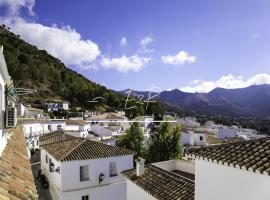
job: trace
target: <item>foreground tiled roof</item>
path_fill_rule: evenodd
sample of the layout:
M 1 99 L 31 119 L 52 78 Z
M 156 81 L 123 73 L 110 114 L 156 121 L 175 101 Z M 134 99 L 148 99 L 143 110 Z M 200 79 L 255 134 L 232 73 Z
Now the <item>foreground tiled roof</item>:
M 34 181 L 31 169 L 30 162 L 28 158 L 27 149 L 22 128 L 16 128 L 12 133 L 11 137 L 8 141 L 7 145 L 2 153 L 0 160 L 0 199 L 7 200 L 34 200 L 38 199 L 36 188 Z
M 134 152 L 126 149 L 113 146 L 104 144 L 100 142 L 92 141 L 88 139 L 79 138 L 75 138 L 70 140 L 44 145 L 42 147 L 56 159 L 56 160 L 61 161 L 85 160 L 102 158 L 109 157 L 120 156 L 129 155 L 133 155 L 136 153 Z
M 228 144 L 212 146 L 194 149 L 189 149 L 187 152 L 188 155 L 197 158 L 201 158 L 222 164 L 231 166 L 251 171 L 265 174 L 270 175 L 270 137 L 264 138 L 253 140 L 238 142 Z
M 159 168 L 150 164 L 145 166 L 145 173 L 141 176 L 136 176 L 136 169 L 128 170 L 123 173 L 129 180 L 133 182 L 144 190 L 152 196 L 158 199 L 163 200 L 194 200 L 194 189 L 195 185 L 194 181 L 185 178 Z

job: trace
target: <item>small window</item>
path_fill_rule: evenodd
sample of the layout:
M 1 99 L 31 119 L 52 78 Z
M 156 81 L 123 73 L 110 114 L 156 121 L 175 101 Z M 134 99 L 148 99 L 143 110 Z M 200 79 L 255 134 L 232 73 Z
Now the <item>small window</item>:
M 48 155 L 45 156 L 46 160 L 46 163 L 48 163 Z
M 89 200 L 89 196 L 87 195 L 83 196 L 82 195 L 82 200 Z
M 109 168 L 110 172 L 110 177 L 118 176 L 117 175 L 117 166 L 116 162 L 110 162 Z
M 89 177 L 88 166 L 80 166 L 80 181 L 88 181 L 89 179 Z
M 200 136 L 200 141 L 203 141 L 203 136 Z

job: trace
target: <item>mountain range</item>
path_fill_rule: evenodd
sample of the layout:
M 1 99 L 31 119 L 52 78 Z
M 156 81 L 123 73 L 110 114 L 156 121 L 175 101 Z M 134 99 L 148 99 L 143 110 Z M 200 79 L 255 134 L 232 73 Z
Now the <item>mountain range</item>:
M 182 110 L 189 113 L 198 114 L 218 115 L 237 116 L 270 116 L 270 85 L 266 84 L 262 85 L 254 85 L 244 88 L 235 89 L 231 89 L 217 88 L 207 93 L 189 93 L 181 91 L 176 89 L 169 91 L 162 91 L 156 98 L 165 103 L 171 106 Z M 132 96 L 138 96 L 140 95 L 147 99 L 150 92 L 146 91 L 132 91 Z M 127 92 L 127 90 L 124 90 L 119 92 L 123 93 L 122 94 Z M 152 93 L 153 96 L 157 93 Z

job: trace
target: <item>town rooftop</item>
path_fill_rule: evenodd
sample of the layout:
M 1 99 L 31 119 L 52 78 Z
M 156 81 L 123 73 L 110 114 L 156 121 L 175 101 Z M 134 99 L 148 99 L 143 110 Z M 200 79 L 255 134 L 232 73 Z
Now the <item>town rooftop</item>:
M 218 163 L 225 165 L 247 170 L 254 172 L 263 174 L 270 175 L 270 137 L 266 137 L 268 138 L 263 138 L 254 140 L 244 141 L 226 144 L 199 148 L 193 149 L 188 149 L 186 154 L 190 157 L 202 159 Z

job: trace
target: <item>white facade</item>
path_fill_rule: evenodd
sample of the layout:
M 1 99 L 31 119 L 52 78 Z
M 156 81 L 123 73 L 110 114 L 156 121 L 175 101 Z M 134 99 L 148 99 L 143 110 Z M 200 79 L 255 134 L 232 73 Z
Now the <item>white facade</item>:
M 93 125 L 91 128 L 91 132 L 100 137 L 102 141 L 103 140 L 112 138 L 113 134 L 113 131 L 110 130 L 101 126 L 97 125 Z
M 26 142 L 28 147 L 28 149 L 34 149 L 39 148 L 39 137 L 42 135 L 52 132 L 62 129 L 65 125 L 64 120 L 53 120 L 47 121 L 43 120 L 45 121 L 38 121 L 26 122 L 22 124 L 24 133 L 24 137 L 26 138 Z
M 0 155 L 1 155 L 7 143 L 8 136 L 6 132 L 5 134 L 4 128 L 4 124 L 5 112 L 6 111 L 5 106 L 6 101 L 5 98 L 5 88 L 6 82 L 10 80 L 10 76 L 9 76 L 5 60 L 3 53 L 3 46 L 0 45 Z
M 67 101 L 45 101 L 47 102 L 43 102 L 42 104 L 44 108 L 47 108 L 45 109 L 49 112 L 52 111 L 65 110 L 69 110 L 69 102 Z
M 90 123 L 88 124 L 81 125 L 75 124 L 71 124 L 67 125 L 67 123 L 63 128 L 63 129 L 66 133 L 77 137 L 81 137 L 85 138 L 89 135 L 89 131 L 91 130 L 90 126 L 91 127 Z
M 230 167 L 199 159 L 195 159 L 195 178 L 196 182 L 195 187 L 195 200 L 259 200 L 270 200 L 270 193 L 269 189 L 270 183 L 270 179 L 268 175 L 264 175 L 236 168 Z
M 20 102 L 16 105 L 17 109 L 18 117 L 26 116 L 25 115 L 25 106 Z
M 190 162 L 183 160 L 167 160 L 169 161 L 165 161 L 153 163 L 151 164 L 153 165 L 160 168 L 170 172 L 174 170 L 176 170 L 192 174 L 195 174 L 195 166 L 194 162 Z
M 186 132 L 182 132 L 181 135 L 180 142 L 182 146 L 187 145 L 189 145 L 194 146 L 194 145 L 198 146 L 202 146 L 206 145 L 207 141 L 206 140 L 206 134 L 202 133 L 194 133 L 194 131 L 190 131 Z
M 82 196 L 88 195 L 90 200 L 106 200 L 110 199 L 121 200 L 126 200 L 127 196 L 127 187 L 126 180 L 121 174 L 122 171 L 134 168 L 133 167 L 133 155 L 122 156 L 105 158 L 89 160 L 84 160 L 63 162 L 59 162 L 43 149 L 41 149 L 41 166 L 42 172 L 47 178 L 49 182 L 50 186 L 49 190 L 54 200 L 75 200 L 82 199 Z M 84 181 L 80 181 L 80 166 L 88 166 L 89 180 Z M 110 177 L 110 171 L 109 167 L 111 162 L 116 162 L 117 170 L 117 176 Z M 49 158 L 55 164 L 55 169 L 59 167 L 59 172 L 49 172 Z M 99 178 L 100 174 L 104 174 L 104 180 L 101 182 L 99 182 Z M 48 164 L 46 161 L 46 154 L 48 157 Z
M 127 200 L 155 200 L 157 199 L 145 191 L 140 187 L 133 183 L 132 181 L 128 180 L 127 181 Z
M 237 135 L 236 129 L 232 128 L 226 128 L 220 127 L 222 128 L 218 128 L 217 137 L 218 138 L 223 139 L 231 137 L 236 137 Z
M 178 124 L 190 127 L 197 127 L 201 125 L 199 124 L 201 123 L 197 122 L 197 119 L 193 117 L 183 117 L 185 118 L 181 118 L 177 120 L 177 122 Z

